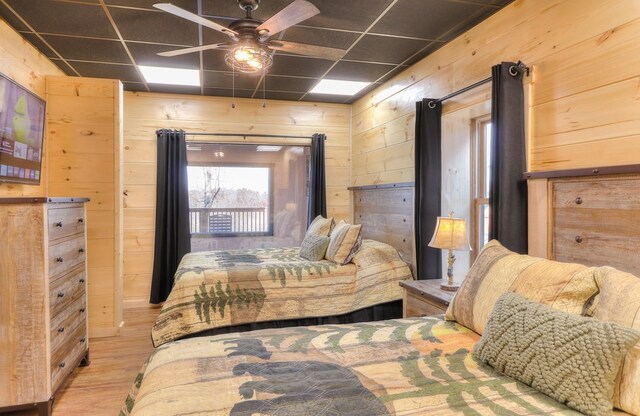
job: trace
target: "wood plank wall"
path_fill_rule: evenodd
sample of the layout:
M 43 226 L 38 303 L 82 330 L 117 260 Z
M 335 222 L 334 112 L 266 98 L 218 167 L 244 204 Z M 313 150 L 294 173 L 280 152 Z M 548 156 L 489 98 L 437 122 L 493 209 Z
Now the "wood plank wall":
M 0 19 L 0 72 L 6 76 L 29 90 L 44 99 L 45 95 L 45 75 L 63 75 L 62 71 L 16 32 L 5 22 Z M 40 186 L 0 183 L 0 197 L 21 196 L 44 196 L 47 192 L 46 184 L 47 180 L 46 164 L 47 139 L 45 136 L 45 149 L 43 153 L 43 166 Z
M 90 337 L 117 335 L 122 318 L 122 239 L 121 235 L 122 187 L 121 173 L 122 135 L 121 131 L 122 85 L 119 80 L 112 80 L 61 76 L 63 77 L 47 77 L 46 83 L 48 108 L 47 127 L 49 138 L 49 195 L 54 196 L 69 196 L 90 197 L 90 202 L 86 204 L 87 214 L 87 241 L 89 328 Z
M 126 303 L 148 303 L 153 259 L 155 209 L 156 147 L 155 131 L 160 128 L 173 128 L 193 132 L 250 133 L 294 135 L 309 135 L 318 132 L 327 134 L 326 151 L 328 214 L 340 219 L 349 219 L 349 194 L 347 189 L 350 175 L 350 105 L 277 101 L 266 101 L 266 107 L 262 107 L 262 100 L 258 100 L 141 93 L 124 93 L 124 296 Z M 280 140 L 271 139 L 265 141 L 273 143 Z M 235 109 L 230 105 L 235 101 Z M 200 138 L 206 141 L 213 138 Z
M 426 97 L 439 97 L 490 76 L 490 67 L 500 62 L 521 60 L 533 68 L 530 96 L 530 168 L 535 171 L 640 163 L 640 48 L 640 2 L 636 0 L 517 0 L 505 8 L 389 81 L 354 104 L 352 108 L 352 185 L 414 181 L 414 157 L 413 153 L 415 102 Z

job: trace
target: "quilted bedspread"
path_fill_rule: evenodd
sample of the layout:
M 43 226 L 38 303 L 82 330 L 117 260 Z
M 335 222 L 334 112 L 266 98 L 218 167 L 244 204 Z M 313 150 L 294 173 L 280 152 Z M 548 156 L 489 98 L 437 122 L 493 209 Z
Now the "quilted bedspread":
M 480 335 L 456 323 L 444 321 L 437 317 L 427 317 L 354 324 L 273 329 L 182 340 L 163 345 L 152 354 L 138 376 L 122 409 L 120 416 L 206 415 L 357 416 L 402 415 L 573 415 L 580 414 L 527 386 L 496 372 L 491 368 L 474 360 L 471 352 Z
M 379 304 L 401 299 L 402 293 L 398 281 L 412 279 L 411 270 L 400 258 L 396 250 L 389 245 L 372 240 L 364 240 L 361 248 L 348 265 L 338 265 L 326 260 L 315 262 L 308 261 L 298 256 L 298 248 L 275 248 L 191 253 L 184 256 L 175 275 L 175 284 L 152 329 L 152 339 L 156 347 L 188 335 L 219 327 L 266 321 L 341 315 Z

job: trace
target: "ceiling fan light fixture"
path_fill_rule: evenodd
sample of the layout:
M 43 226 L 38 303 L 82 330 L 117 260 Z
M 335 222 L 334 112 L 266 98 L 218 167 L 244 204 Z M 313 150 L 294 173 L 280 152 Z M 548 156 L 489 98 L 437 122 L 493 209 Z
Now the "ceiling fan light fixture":
M 273 61 L 271 54 L 261 47 L 256 45 L 244 44 L 232 49 L 226 53 L 225 58 L 226 63 L 232 68 L 243 73 L 251 74 L 260 73 L 268 68 L 272 65 Z

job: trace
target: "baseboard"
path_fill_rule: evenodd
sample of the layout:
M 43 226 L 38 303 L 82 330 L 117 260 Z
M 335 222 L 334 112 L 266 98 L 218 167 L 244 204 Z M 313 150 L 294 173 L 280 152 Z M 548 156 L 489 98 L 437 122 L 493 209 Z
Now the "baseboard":
M 92 327 L 90 324 L 89 329 L 89 339 L 96 338 L 101 338 L 118 336 L 120 332 L 118 327 L 112 326 L 114 327 L 96 326 Z

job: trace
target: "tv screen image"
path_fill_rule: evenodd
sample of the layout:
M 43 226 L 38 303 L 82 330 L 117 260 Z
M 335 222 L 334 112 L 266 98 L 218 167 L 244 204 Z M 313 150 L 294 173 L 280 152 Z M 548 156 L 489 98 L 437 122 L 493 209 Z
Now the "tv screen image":
M 13 182 L 29 184 L 40 184 L 41 168 L 43 145 L 45 113 L 45 102 L 37 96 L 0 74 L 0 182 Z

